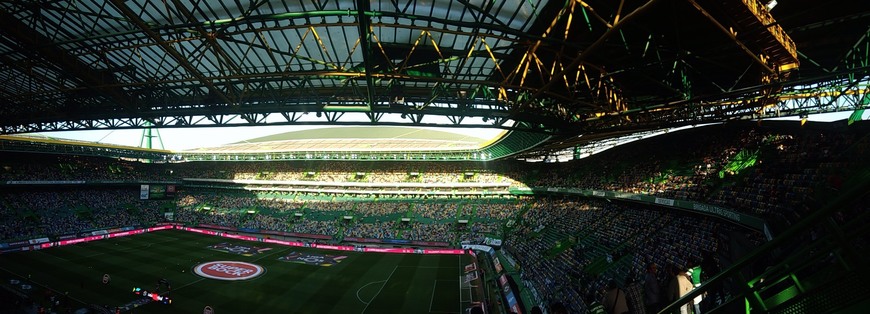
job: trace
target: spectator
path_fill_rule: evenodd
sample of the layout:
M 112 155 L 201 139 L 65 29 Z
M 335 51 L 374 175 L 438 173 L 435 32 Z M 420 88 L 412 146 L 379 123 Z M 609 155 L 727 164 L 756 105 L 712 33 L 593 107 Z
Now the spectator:
M 668 294 L 667 298 L 669 304 L 677 300 L 684 295 L 690 292 L 693 288 L 691 281 L 684 268 L 679 266 L 671 265 L 669 268 L 671 276 L 668 290 Z M 680 314 L 691 314 L 692 303 L 691 299 L 688 303 L 679 306 Z
M 657 277 L 657 265 L 654 263 L 649 263 L 644 279 L 644 302 L 647 313 L 658 313 L 661 305 L 661 289 Z
M 611 279 L 608 284 L 604 299 L 602 302 L 605 308 L 605 311 L 609 314 L 626 314 L 629 312 L 628 305 L 625 292 L 620 288 L 618 286 L 616 281 Z

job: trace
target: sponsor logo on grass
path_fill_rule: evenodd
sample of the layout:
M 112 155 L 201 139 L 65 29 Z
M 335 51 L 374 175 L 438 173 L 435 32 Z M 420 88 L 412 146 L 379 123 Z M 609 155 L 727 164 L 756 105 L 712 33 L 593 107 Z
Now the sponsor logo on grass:
M 249 263 L 236 261 L 214 261 L 197 265 L 194 269 L 195 273 L 203 277 L 220 280 L 225 280 L 232 281 L 252 279 L 262 274 L 265 270 L 261 266 Z
M 235 244 L 225 242 L 213 245 L 207 247 L 210 249 L 217 250 L 219 251 L 246 256 L 251 256 L 263 253 L 271 249 L 272 248 L 267 248 Z
M 324 266 L 332 266 L 338 264 L 348 256 L 325 255 L 312 253 L 307 253 L 289 252 L 288 254 L 279 258 L 280 261 L 288 262 L 311 265 Z

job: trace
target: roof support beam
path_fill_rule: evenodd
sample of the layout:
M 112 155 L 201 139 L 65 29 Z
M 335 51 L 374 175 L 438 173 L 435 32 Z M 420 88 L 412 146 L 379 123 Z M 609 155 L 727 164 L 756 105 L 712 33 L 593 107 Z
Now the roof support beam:
M 852 111 L 859 108 L 870 92 L 870 69 L 862 68 L 843 71 L 827 76 L 788 81 L 784 83 L 770 83 L 728 92 L 707 98 L 696 98 L 641 108 L 631 109 L 621 112 L 586 119 L 588 125 L 584 127 L 586 132 L 599 132 L 603 133 L 619 130 L 634 130 L 643 128 L 672 127 L 694 124 L 720 122 L 724 120 L 751 119 L 759 119 L 771 117 L 794 116 L 805 114 Z M 627 116 L 644 118 L 627 122 L 619 119 Z M 770 87 L 782 87 L 777 91 Z M 759 109 L 759 103 L 766 103 Z
M 850 69 L 863 67 L 867 67 L 870 59 L 870 27 L 868 27 L 864 34 L 863 34 L 849 50 L 838 65 L 834 67 L 833 71 L 837 71 L 839 69 Z
M 307 86 L 307 80 L 320 78 L 329 79 L 339 78 L 344 79 L 362 79 L 366 75 L 360 72 L 318 71 L 288 71 L 275 73 L 248 73 L 240 75 L 233 75 L 211 76 L 212 80 L 220 81 L 233 80 L 245 80 L 251 82 L 264 82 L 286 81 L 298 82 L 297 86 Z M 392 73 L 371 73 L 372 78 L 384 80 L 411 80 L 423 82 L 450 84 L 467 84 L 492 87 L 502 87 L 509 89 L 520 90 L 529 88 L 516 85 L 506 84 L 499 84 L 499 82 L 459 79 L 452 79 Z M 107 86 L 114 87 L 131 87 L 166 84 L 190 83 L 198 80 L 200 84 L 189 85 L 173 88 L 168 87 L 163 89 L 165 90 L 197 88 L 207 86 L 195 77 L 191 78 L 168 79 L 150 82 L 119 83 Z M 547 97 L 568 102 L 576 102 L 577 100 L 564 95 L 548 92 Z M 18 95 L 24 97 L 37 95 L 33 93 Z M 301 90 L 309 91 L 310 89 L 294 87 L 293 90 Z M 83 89 L 66 89 L 62 92 L 70 92 Z M 211 103 L 203 103 L 203 105 L 214 105 Z
M 21 45 L 23 51 L 27 51 L 31 54 L 37 54 L 49 62 L 53 63 L 69 77 L 80 81 L 85 88 L 107 97 L 111 101 L 128 109 L 133 109 L 132 100 L 121 88 L 111 86 L 116 83 L 108 72 L 101 72 L 82 62 L 75 56 L 53 44 L 51 39 L 32 29 L 13 15 L 5 10 L 0 10 L 0 28 L 5 36 L 12 38 Z
M 218 56 L 224 59 L 227 64 L 233 70 L 234 74 L 238 74 L 242 73 L 240 68 L 226 53 L 221 47 L 215 38 L 218 34 L 207 32 L 201 24 L 195 24 L 195 28 L 200 34 L 209 44 Z M 172 0 L 173 3 L 178 11 L 191 23 L 196 23 L 196 20 L 191 13 L 179 0 Z
M 339 17 L 363 14 L 369 17 L 386 17 L 396 19 L 402 18 L 411 20 L 415 20 L 447 25 L 456 26 L 460 29 L 469 28 L 486 30 L 490 32 L 480 32 L 480 36 L 491 37 L 506 40 L 512 40 L 512 36 L 529 40 L 539 40 L 556 45 L 564 45 L 579 49 L 584 48 L 580 43 L 566 42 L 553 38 L 546 38 L 506 26 L 464 21 L 445 19 L 428 16 L 389 11 L 370 11 L 359 12 L 362 10 L 317 10 L 313 11 L 276 13 L 277 14 L 248 15 L 232 18 L 218 20 L 154 26 L 151 30 L 165 31 L 190 28 L 198 26 L 219 26 L 223 29 L 245 23 L 261 23 L 291 19 L 302 19 L 335 16 Z M 370 23 L 370 25 L 414 29 L 425 29 L 454 34 L 469 34 L 465 32 L 447 29 L 427 27 L 415 25 L 400 25 L 380 23 Z M 110 37 L 130 33 L 130 31 L 124 31 L 119 33 L 94 35 L 100 37 Z M 274 29 L 295 28 L 299 26 L 282 26 L 274 28 L 270 25 L 261 29 Z M 318 25 L 342 25 L 347 23 L 340 22 L 332 24 L 327 23 Z M 481 9 L 486 11 L 495 3 L 490 1 L 489 7 Z M 68 42 L 82 41 L 80 39 L 74 39 Z M 472 10 L 479 13 L 481 10 Z M 118 1 L 112 0 L 113 3 Z
M 737 38 L 735 32 L 730 30 L 725 27 L 720 23 L 708 12 L 702 7 L 694 0 L 688 0 L 690 4 L 691 4 L 714 25 L 724 33 L 743 51 L 761 66 L 767 73 L 776 75 L 778 73 L 773 69 L 764 61 Z
M 552 78 L 563 77 L 568 71 L 572 71 L 575 69 L 595 51 L 605 43 L 608 39 L 619 31 L 625 24 L 651 7 L 658 1 L 656 0 L 650 0 L 636 9 L 617 22 L 603 34 L 594 42 L 587 47 L 568 65 L 563 68 L 557 73 L 551 76 Z M 533 99 L 537 99 L 543 94 L 547 92 L 558 80 L 551 79 L 536 91 L 532 98 Z
M 363 56 L 363 63 L 365 71 L 366 93 L 366 110 L 370 111 L 373 104 L 375 95 L 374 90 L 374 80 L 371 74 L 375 71 L 374 70 L 371 59 L 372 50 L 371 47 L 371 34 L 370 29 L 371 17 L 365 14 L 366 12 L 370 11 L 370 0 L 356 0 L 357 16 L 357 23 L 361 48 L 361 52 Z
M 476 11 L 482 15 L 488 18 L 492 22 L 502 27 L 511 28 L 496 17 L 489 13 L 489 9 L 491 9 L 494 1 L 488 1 L 487 7 L 484 9 L 472 4 L 467 0 L 456 0 L 471 10 Z
M 161 38 L 159 34 L 155 33 L 141 18 L 126 5 L 124 0 L 111 0 L 112 4 L 132 22 L 136 25 L 154 41 L 189 73 L 194 76 L 197 80 L 208 88 L 210 92 L 216 96 L 227 105 L 235 103 L 230 99 L 209 80 L 201 73 L 183 56 Z

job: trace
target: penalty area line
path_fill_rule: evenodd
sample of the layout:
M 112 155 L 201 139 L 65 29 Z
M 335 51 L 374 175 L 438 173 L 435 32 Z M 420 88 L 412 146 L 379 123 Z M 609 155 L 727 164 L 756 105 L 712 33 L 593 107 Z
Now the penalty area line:
M 65 261 L 66 262 L 72 262 L 71 260 L 66 258 L 47 253 L 42 250 L 37 250 L 35 251 L 39 254 L 45 255 L 50 257 L 53 258 Z
M 390 274 L 386 280 L 384 280 L 384 284 L 381 287 L 368 303 L 366 305 L 361 313 L 365 313 L 368 307 L 381 292 L 388 282 L 392 276 L 398 268 L 398 266 L 396 266 L 392 272 Z
M 437 284 L 438 280 L 435 280 L 433 284 L 433 289 L 432 294 L 430 300 L 430 306 L 429 311 L 431 314 L 432 310 L 432 306 L 434 302 L 434 296 L 435 292 L 437 289 Z
M 276 253 L 278 253 L 278 251 L 282 251 L 280 252 L 283 253 L 293 248 L 286 248 L 282 250 L 274 250 L 273 252 L 265 254 L 264 255 L 253 260 L 252 263 L 264 259 L 264 258 Z
M 207 278 L 200 278 L 198 279 L 193 281 L 189 283 L 183 285 L 177 288 L 173 289 L 173 290 L 177 291 L 178 290 L 205 280 Z
M 49 286 L 38 282 L 30 278 L 26 278 L 15 272 L 3 267 L 0 267 L 2 271 L 17 277 L 21 278 L 22 284 L 25 280 L 31 285 L 36 285 L 48 290 L 53 291 L 59 295 L 60 295 L 60 291 Z M 76 297 L 74 297 L 68 294 L 64 294 L 69 298 L 82 304 L 91 304 Z

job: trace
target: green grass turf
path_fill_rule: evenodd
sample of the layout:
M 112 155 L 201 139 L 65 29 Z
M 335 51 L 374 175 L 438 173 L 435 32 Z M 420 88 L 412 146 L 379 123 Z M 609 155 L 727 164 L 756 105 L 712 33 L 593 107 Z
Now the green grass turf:
M 460 291 L 459 282 L 463 266 L 471 261 L 469 256 L 365 253 L 331 251 L 257 243 L 170 230 L 43 250 L 0 255 L 0 274 L 8 279 L 30 277 L 34 284 L 47 286 L 62 293 L 69 292 L 70 297 L 89 303 L 118 306 L 134 300 L 133 287 L 153 289 L 160 278 L 168 279 L 172 286 L 173 305 L 151 304 L 135 309 L 134 313 L 201 313 L 204 306 L 211 305 L 219 314 L 230 313 L 460 313 L 467 305 L 467 291 Z M 264 267 L 267 273 L 251 280 L 230 282 L 204 278 L 193 273 L 192 268 L 200 263 L 218 260 L 232 260 L 254 263 Z M 282 262 L 277 259 L 290 251 L 349 256 L 343 262 L 329 267 Z M 265 253 L 251 256 L 244 256 L 207 249 L 206 246 L 223 242 L 273 248 Z M 112 280 L 106 285 L 101 283 L 102 274 L 110 273 Z

